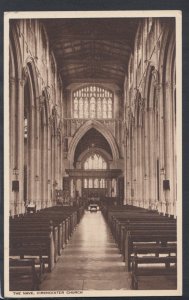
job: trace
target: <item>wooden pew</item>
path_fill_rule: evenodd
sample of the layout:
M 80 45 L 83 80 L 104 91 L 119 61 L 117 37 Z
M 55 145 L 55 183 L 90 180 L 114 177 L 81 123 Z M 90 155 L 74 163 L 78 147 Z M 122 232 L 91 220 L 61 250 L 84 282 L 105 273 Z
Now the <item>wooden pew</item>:
M 176 282 L 177 272 L 177 261 L 176 256 L 157 257 L 157 256 L 153 257 L 149 256 L 142 257 L 138 257 L 135 253 L 135 255 L 132 259 L 132 289 L 138 289 L 138 284 L 141 277 L 145 277 L 148 276 L 149 278 L 148 282 L 153 279 L 152 278 L 152 277 L 161 276 L 169 277 Z M 150 264 L 154 266 L 152 267 L 138 267 L 141 265 L 148 265 Z M 170 264 L 174 264 L 174 266 L 170 266 Z M 160 264 L 164 264 L 161 267 Z M 176 290 L 176 285 L 175 288 Z
M 18 285 L 19 284 L 25 285 L 26 280 L 29 285 L 29 290 L 39 290 L 39 284 L 40 284 L 42 280 L 42 276 L 44 272 L 44 265 L 42 261 L 43 260 L 37 260 L 33 258 L 28 258 L 30 259 L 9 259 L 9 272 L 10 286 L 10 290 L 23 290 L 23 286 L 20 286 L 20 289 Z
M 153 230 L 157 229 L 162 230 L 175 230 L 176 232 L 176 225 L 175 223 L 165 222 L 163 223 L 156 220 L 155 222 L 147 221 L 137 222 L 137 223 L 133 221 L 125 224 L 123 223 L 120 224 L 120 228 L 119 235 L 117 238 L 118 244 L 119 250 L 120 248 L 120 254 L 121 252 L 123 256 L 123 260 L 126 258 L 124 257 L 125 251 L 125 240 L 127 231 L 138 230 L 149 230 L 147 229 Z
M 26 222 L 34 221 L 36 222 L 40 222 L 45 221 L 45 219 L 49 220 L 53 220 L 53 222 L 54 226 L 58 227 L 58 234 L 56 231 L 57 229 L 55 228 L 54 236 L 55 244 L 55 260 L 57 261 L 58 257 L 61 253 L 61 252 L 72 233 L 76 224 L 76 211 L 72 212 L 72 210 L 70 211 L 66 210 L 66 212 L 63 212 L 53 208 L 52 210 L 45 210 L 41 211 L 36 214 L 33 214 L 27 217 Z M 71 217 L 70 215 L 71 212 Z M 66 224 L 63 223 L 65 222 Z
M 172 219 L 170 219 L 160 216 L 159 215 L 154 217 L 153 215 L 149 214 L 139 214 L 141 215 L 135 214 L 129 214 L 131 215 L 127 215 L 120 217 L 112 217 L 112 225 L 111 227 L 112 233 L 116 241 L 119 237 L 120 233 L 120 227 L 123 223 L 126 227 L 127 225 L 127 224 L 135 222 L 136 223 L 145 223 L 149 222 L 153 223 L 156 222 L 161 223 L 165 223 L 176 224 L 176 220 Z
M 51 271 L 61 252 L 72 233 L 78 221 L 77 215 L 77 211 L 75 208 L 71 207 L 66 208 L 62 207 L 54 207 L 39 211 L 34 214 L 26 214 L 13 219 L 10 217 L 10 255 L 18 255 L 23 257 L 27 255 L 36 256 L 47 256 L 46 262 L 48 263 L 48 267 L 49 271 Z M 49 232 L 49 222 L 51 224 L 51 228 Z M 31 237 L 31 243 L 28 237 Z M 51 236 L 49 239 L 49 233 Z M 39 242 L 40 239 L 41 245 Z M 33 242 L 34 248 L 32 245 Z
M 44 253 L 43 256 L 47 256 L 46 262 L 48 263 L 48 270 L 52 270 L 56 261 L 57 263 L 58 253 L 58 227 L 53 225 L 53 221 L 43 220 L 39 222 L 34 222 L 34 220 L 23 220 L 17 223 L 10 224 L 10 242 L 12 251 L 16 252 L 21 251 L 21 247 L 27 252 L 27 246 L 28 247 L 32 246 L 28 239 L 30 236 L 34 244 L 37 248 L 43 249 Z M 27 243 L 24 243 L 23 237 L 27 237 L 26 238 Z M 45 247 L 51 248 L 47 251 L 45 251 Z M 41 240 L 41 246 L 39 245 Z M 19 244 L 22 245 L 20 248 Z M 32 251 L 29 249 L 30 253 Z M 54 263 L 51 262 L 54 260 Z M 25 255 L 29 255 L 27 253 Z
M 126 233 L 125 244 L 125 263 L 127 271 L 130 271 L 131 259 L 131 258 L 134 253 L 134 246 L 136 246 L 140 244 L 141 248 L 142 246 L 159 247 L 166 247 L 170 245 L 173 245 L 173 243 L 176 243 L 177 238 L 175 230 L 158 230 L 160 229 L 152 230 L 149 229 L 147 230 L 140 229 L 142 230 L 135 230 L 129 231 Z
M 142 213 L 143 214 L 137 213 L 129 213 L 123 212 L 125 213 L 120 213 L 116 216 L 112 215 L 110 225 L 112 233 L 115 237 L 117 229 L 119 228 L 115 228 L 119 225 L 120 222 L 124 222 L 124 223 L 133 221 L 134 220 L 139 221 L 143 221 L 148 220 L 154 222 L 157 220 L 158 222 L 161 221 L 162 223 L 167 221 L 168 222 L 176 223 L 176 221 L 175 219 L 171 219 L 163 216 L 158 215 L 160 214 Z

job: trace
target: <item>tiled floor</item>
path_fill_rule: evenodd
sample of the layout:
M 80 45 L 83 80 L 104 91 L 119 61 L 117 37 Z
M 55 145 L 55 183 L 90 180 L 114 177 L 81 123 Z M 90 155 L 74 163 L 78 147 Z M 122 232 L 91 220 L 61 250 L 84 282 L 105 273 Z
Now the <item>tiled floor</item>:
M 125 267 L 116 245 L 113 240 L 111 233 L 101 213 L 102 212 L 92 213 L 86 211 L 81 221 L 58 261 L 53 271 L 47 275 L 46 279 L 42 283 L 40 289 L 45 291 L 46 290 L 121 290 L 126 290 L 130 289 L 130 281 L 129 274 L 125 271 Z

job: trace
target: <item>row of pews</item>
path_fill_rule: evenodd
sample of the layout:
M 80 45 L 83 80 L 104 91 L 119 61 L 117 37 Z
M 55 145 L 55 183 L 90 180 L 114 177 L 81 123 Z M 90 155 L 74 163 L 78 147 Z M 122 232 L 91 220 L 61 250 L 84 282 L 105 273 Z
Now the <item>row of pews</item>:
M 51 272 L 75 228 L 80 221 L 84 213 L 84 207 L 71 207 L 55 206 L 53 207 L 46 208 L 31 214 L 26 214 L 14 217 L 15 218 L 10 217 L 9 228 L 9 253 L 10 257 L 9 261 L 10 279 L 10 290 L 39 290 L 39 285 L 45 276 L 46 271 Z
M 177 275 L 177 222 L 173 217 L 163 216 L 156 211 L 152 211 L 142 208 L 127 205 L 125 206 L 119 206 L 115 207 L 111 206 L 102 207 L 102 212 L 110 227 L 114 238 L 118 246 L 124 262 L 125 262 L 126 270 L 131 273 L 132 283 L 131 289 L 140 289 L 140 282 L 147 280 L 147 290 L 153 282 L 151 281 L 155 280 L 157 287 L 159 279 L 167 280 L 171 282 L 170 289 L 176 289 Z

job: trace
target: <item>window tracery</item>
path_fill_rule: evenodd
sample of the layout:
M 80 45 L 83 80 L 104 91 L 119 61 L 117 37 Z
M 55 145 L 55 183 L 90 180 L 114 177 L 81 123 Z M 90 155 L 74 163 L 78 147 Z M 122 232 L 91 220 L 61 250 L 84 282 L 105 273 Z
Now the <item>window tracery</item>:
M 84 163 L 84 169 L 87 170 L 95 170 L 93 169 L 99 170 L 99 169 L 103 170 L 107 169 L 107 163 L 103 158 L 103 157 L 98 154 L 92 154 L 92 155 L 88 157 Z
M 88 86 L 78 90 L 73 93 L 73 118 L 77 119 L 78 118 L 82 118 L 89 119 L 87 118 L 96 119 L 94 118 L 101 119 L 109 119 L 113 118 L 113 93 L 101 87 L 95 86 Z

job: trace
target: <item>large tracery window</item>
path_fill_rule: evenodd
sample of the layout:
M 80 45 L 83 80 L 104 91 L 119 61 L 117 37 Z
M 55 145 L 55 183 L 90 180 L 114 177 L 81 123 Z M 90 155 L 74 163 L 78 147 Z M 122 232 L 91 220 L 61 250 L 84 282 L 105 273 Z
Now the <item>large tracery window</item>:
M 73 95 L 73 117 L 77 119 L 80 118 L 89 119 L 87 118 L 95 119 L 93 118 L 102 119 L 109 119 L 113 118 L 113 93 L 101 87 L 93 85 L 92 85 L 80 89 L 74 92 Z
M 84 169 L 87 170 L 100 169 L 104 170 L 107 169 L 107 163 L 99 154 L 96 154 L 89 156 L 84 163 Z

